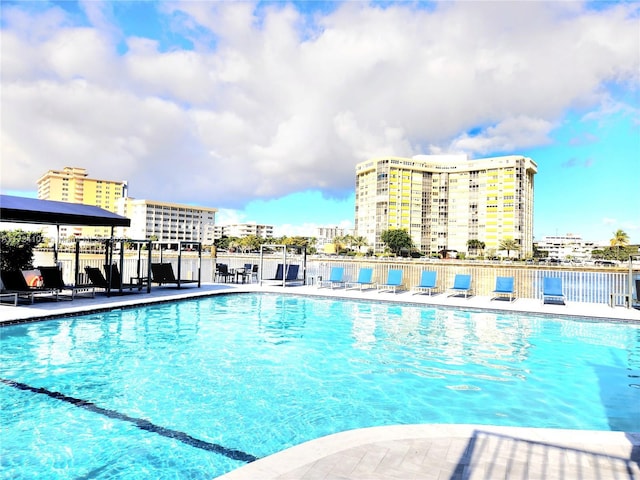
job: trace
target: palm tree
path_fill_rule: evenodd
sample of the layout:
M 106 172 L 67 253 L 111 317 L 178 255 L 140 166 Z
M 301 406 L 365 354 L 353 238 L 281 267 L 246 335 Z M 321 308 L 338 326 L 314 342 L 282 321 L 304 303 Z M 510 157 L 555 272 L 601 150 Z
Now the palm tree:
M 518 251 L 520 248 L 520 244 L 519 246 L 518 242 L 511 238 L 506 238 L 500 241 L 499 248 L 501 250 L 506 250 L 507 252 L 507 257 L 510 257 L 510 251 Z
M 470 250 L 473 250 L 477 253 L 478 250 L 482 250 L 486 247 L 485 243 L 477 239 L 470 239 L 467 241 L 467 245 Z
M 350 236 L 350 244 L 351 248 L 355 248 L 356 252 L 360 252 L 362 248 L 368 246 L 368 242 L 366 238 L 363 236 Z
M 614 233 L 614 237 L 610 240 L 610 244 L 612 247 L 616 247 L 617 252 L 616 257 L 619 261 L 620 257 L 620 247 L 626 247 L 629 243 L 629 238 L 628 234 L 621 229 L 619 229 Z
M 340 253 L 345 247 L 346 242 L 347 240 L 346 235 L 344 236 L 336 235 L 333 239 L 333 243 L 335 251 L 336 254 Z

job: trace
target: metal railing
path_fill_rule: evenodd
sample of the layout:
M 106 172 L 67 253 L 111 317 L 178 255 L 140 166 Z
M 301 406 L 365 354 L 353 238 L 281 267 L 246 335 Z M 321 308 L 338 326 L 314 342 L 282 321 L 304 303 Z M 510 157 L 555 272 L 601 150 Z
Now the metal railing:
M 332 266 L 343 266 L 346 280 L 355 280 L 361 267 L 373 268 L 373 282 L 385 283 L 389 269 L 402 269 L 404 287 L 409 290 L 419 283 L 422 270 L 436 270 L 438 290 L 445 291 L 453 286 L 455 274 L 470 274 L 472 278 L 472 295 L 491 296 L 498 276 L 513 277 L 517 297 L 540 299 L 543 277 L 560 277 L 567 301 L 587 303 L 609 303 L 610 293 L 627 293 L 629 282 L 629 270 L 624 268 L 582 267 L 561 266 L 550 267 L 523 265 L 483 264 L 455 261 L 436 261 L 409 259 L 328 258 L 307 256 L 305 265 L 303 255 L 288 255 L 287 262 L 300 264 L 299 278 L 306 276 L 308 285 L 315 282 L 321 277 L 328 280 Z M 203 256 L 201 267 L 202 282 L 215 282 L 216 263 L 226 263 L 230 269 L 241 269 L 246 264 L 259 264 L 259 254 L 220 254 L 216 257 Z M 182 252 L 182 278 L 189 279 L 197 278 L 198 259 Z M 265 255 L 263 259 L 264 278 L 272 277 L 283 258 L 279 255 Z M 104 257 L 100 255 L 80 255 L 80 269 L 82 273 L 86 265 L 103 268 Z M 136 276 L 138 256 L 125 257 L 123 279 Z M 61 258 L 66 283 L 73 283 L 74 259 Z M 164 251 L 163 262 L 170 262 L 177 272 L 177 254 L 173 256 Z M 640 270 L 636 269 L 631 272 L 633 279 L 640 278 Z M 147 271 L 147 260 L 142 258 L 141 271 Z M 152 262 L 160 261 L 153 254 Z

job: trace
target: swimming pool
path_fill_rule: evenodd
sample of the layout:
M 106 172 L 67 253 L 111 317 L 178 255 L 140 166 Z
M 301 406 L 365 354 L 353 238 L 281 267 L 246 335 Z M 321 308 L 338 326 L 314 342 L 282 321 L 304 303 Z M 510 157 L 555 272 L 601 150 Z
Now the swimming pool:
M 259 458 L 304 441 L 340 431 L 367 426 L 418 423 L 465 423 L 605 430 L 640 431 L 640 327 L 628 324 L 546 319 L 539 317 L 408 305 L 269 294 L 236 294 L 1 328 L 0 385 L 2 440 L 0 444 L 2 478 L 176 478 L 209 479 Z

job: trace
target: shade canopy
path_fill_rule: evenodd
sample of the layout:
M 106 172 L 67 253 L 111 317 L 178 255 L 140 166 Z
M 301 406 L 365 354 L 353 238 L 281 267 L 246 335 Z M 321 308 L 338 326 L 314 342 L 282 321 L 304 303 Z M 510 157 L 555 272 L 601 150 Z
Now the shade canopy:
M 128 227 L 131 223 L 130 219 L 95 206 L 57 201 L 44 200 L 6 195 L 0 195 L 0 222 L 7 222 L 58 225 Z

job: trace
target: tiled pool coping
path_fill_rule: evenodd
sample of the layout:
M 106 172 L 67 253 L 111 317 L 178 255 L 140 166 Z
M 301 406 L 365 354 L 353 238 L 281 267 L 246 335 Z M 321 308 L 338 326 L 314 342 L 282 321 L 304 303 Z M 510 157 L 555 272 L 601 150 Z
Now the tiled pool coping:
M 405 425 L 362 429 L 340 433 L 311 441 L 257 461 L 223 476 L 218 480 L 367 479 L 437 479 L 460 480 L 506 478 L 548 479 L 553 478 L 573 479 L 640 478 L 640 433 L 597 431 L 582 431 L 463 425 Z M 49 319 L 186 299 L 202 296 L 253 291 L 348 298 L 409 303 L 480 310 L 523 312 L 548 316 L 566 316 L 640 323 L 640 311 L 601 304 L 544 305 L 538 300 L 492 301 L 487 297 L 458 298 L 442 295 L 413 295 L 409 292 L 394 293 L 377 293 L 374 289 L 367 291 L 319 288 L 311 286 L 292 287 L 224 284 L 204 284 L 201 289 L 191 286 L 178 290 L 174 288 L 154 288 L 150 294 L 138 293 L 108 297 L 99 294 L 94 298 L 79 298 L 72 301 L 44 302 L 21 306 L 0 305 L 0 324 L 9 324 L 38 321 Z
M 472 425 L 401 425 L 369 428 L 343 432 L 307 442 L 249 464 L 225 475 L 219 476 L 217 480 L 301 480 L 324 479 L 359 480 L 403 479 L 448 480 L 492 479 L 634 479 L 640 477 L 640 435 L 621 432 L 584 431 Z

